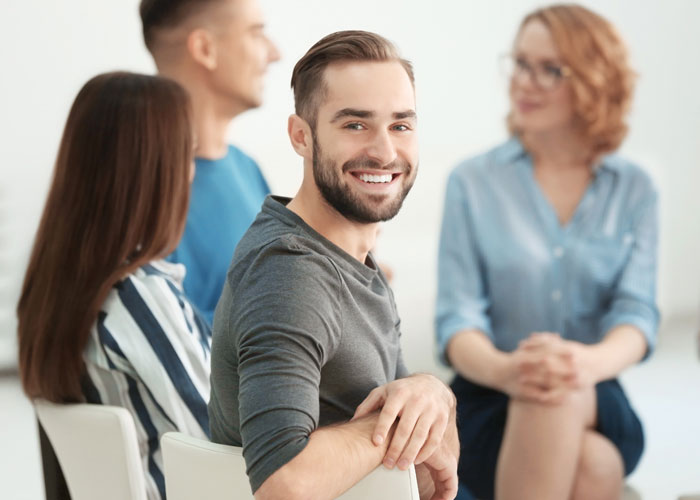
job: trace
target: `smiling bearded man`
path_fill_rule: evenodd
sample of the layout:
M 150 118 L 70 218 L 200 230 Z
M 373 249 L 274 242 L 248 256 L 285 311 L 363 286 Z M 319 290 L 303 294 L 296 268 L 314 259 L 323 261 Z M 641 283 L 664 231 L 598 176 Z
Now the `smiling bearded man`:
M 456 459 L 458 452 L 454 396 L 446 385 L 429 374 L 410 375 L 403 362 L 400 343 L 400 321 L 389 285 L 371 253 L 380 223 L 397 214 L 416 177 L 418 156 L 417 123 L 412 67 L 387 40 L 373 33 L 350 31 L 331 34 L 315 44 L 295 66 L 292 79 L 297 112 L 287 120 L 291 144 L 304 161 L 304 180 L 294 199 L 268 197 L 255 221 L 238 245 L 215 316 L 212 352 L 212 391 L 209 409 L 213 441 L 242 446 L 251 485 L 257 499 L 335 498 L 381 464 L 405 470 L 415 463 L 422 497 L 437 500 L 451 500 L 457 492 Z
M 381 166 L 377 161 L 367 157 L 358 158 L 343 163 L 342 174 L 349 172 L 360 180 L 367 183 L 386 184 L 393 182 L 398 176 L 402 176 L 403 189 L 399 196 L 395 197 L 390 205 L 383 210 L 375 209 L 369 204 L 363 204 L 359 197 L 355 197 L 343 182 L 339 178 L 336 173 L 337 168 L 332 159 L 325 157 L 314 132 L 313 137 L 313 173 L 315 182 L 323 197 L 336 211 L 351 220 L 361 223 L 373 223 L 386 221 L 392 219 L 399 211 L 406 196 L 412 187 L 415 177 L 409 177 L 410 172 L 415 171 L 417 166 L 413 168 L 406 160 L 397 160 L 385 166 Z M 380 205 L 387 195 L 377 193 L 369 196 L 372 205 Z

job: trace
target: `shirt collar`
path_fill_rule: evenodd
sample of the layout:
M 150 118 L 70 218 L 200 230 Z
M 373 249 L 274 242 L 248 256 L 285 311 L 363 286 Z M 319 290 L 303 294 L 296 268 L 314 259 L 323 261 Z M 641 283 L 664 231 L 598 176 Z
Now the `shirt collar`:
M 147 273 L 150 271 L 154 271 L 161 275 L 171 278 L 177 283 L 182 284 L 186 274 L 186 267 L 181 263 L 169 262 L 164 259 L 160 259 L 149 262 L 147 265 L 142 266 Z
M 520 159 L 526 159 L 530 165 L 532 164 L 530 156 L 517 136 L 512 136 L 504 145 L 502 150 L 503 158 L 506 162 L 513 162 Z M 602 171 L 607 171 L 616 174 L 621 166 L 621 164 L 618 158 L 615 154 L 609 154 L 602 157 L 600 161 L 594 166 L 594 173 L 597 174 Z
M 506 162 L 512 162 L 521 158 L 526 157 L 529 159 L 529 155 L 523 146 L 520 140 L 516 136 L 512 136 L 504 145 L 502 150 L 503 158 Z

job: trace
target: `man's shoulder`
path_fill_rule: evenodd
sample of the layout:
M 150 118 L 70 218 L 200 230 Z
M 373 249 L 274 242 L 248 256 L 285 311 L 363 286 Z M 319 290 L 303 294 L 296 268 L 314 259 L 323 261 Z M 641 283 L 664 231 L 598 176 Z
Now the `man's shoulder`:
M 210 158 L 196 157 L 195 161 L 197 168 L 205 168 L 209 167 L 212 171 L 221 172 L 224 166 L 223 170 L 231 170 L 261 174 L 259 164 L 249 155 L 239 148 L 233 145 L 229 145 L 226 154 L 219 158 Z
M 258 163 L 251 156 L 235 145 L 229 144 L 228 147 L 227 160 L 240 167 L 253 169 L 260 170 Z
M 273 286 L 279 289 L 290 286 L 302 291 L 306 287 L 336 288 L 341 275 L 331 253 L 322 241 L 310 234 L 303 224 L 276 199 L 268 197 L 256 219 L 240 241 L 236 249 L 229 273 L 228 281 L 233 290 L 263 286 Z
M 273 321 L 281 324 L 312 325 L 314 330 L 318 329 L 314 322 L 319 316 L 329 322 L 337 321 L 343 314 L 340 306 L 341 288 L 340 274 L 331 259 L 319 252 L 302 236 L 295 234 L 280 234 L 264 240 L 258 240 L 257 244 L 238 248 L 227 277 L 227 281 L 217 311 L 218 316 L 220 307 L 235 325 L 234 329 L 240 333 L 249 331 L 261 322 Z
M 238 265 L 247 270 L 255 270 L 259 273 L 269 276 L 277 281 L 290 280 L 297 282 L 312 283 L 325 277 L 335 279 L 339 276 L 338 270 L 332 259 L 315 240 L 299 232 L 270 232 L 266 238 L 262 238 L 247 245 L 243 242 L 242 249 L 245 249 L 245 255 L 240 255 L 234 260 L 233 267 Z

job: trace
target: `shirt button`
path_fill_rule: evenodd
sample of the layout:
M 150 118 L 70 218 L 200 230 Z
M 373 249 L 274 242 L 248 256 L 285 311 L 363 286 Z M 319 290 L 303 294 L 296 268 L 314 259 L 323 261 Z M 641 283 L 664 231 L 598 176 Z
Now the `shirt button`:
M 563 257 L 564 253 L 564 249 L 560 246 L 558 246 L 553 249 L 553 253 L 556 258 L 560 258 Z
M 562 292 L 559 290 L 555 290 L 551 293 L 551 297 L 552 301 L 557 302 L 561 300 L 562 296 Z

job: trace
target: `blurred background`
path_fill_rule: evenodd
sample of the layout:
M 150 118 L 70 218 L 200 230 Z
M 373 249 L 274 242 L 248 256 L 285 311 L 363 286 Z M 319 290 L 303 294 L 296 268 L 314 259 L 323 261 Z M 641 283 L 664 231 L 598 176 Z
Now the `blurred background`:
M 355 0 L 349 3 L 332 0 L 261 0 L 268 21 L 268 34 L 282 51 L 282 60 L 269 68 L 265 105 L 236 119 L 229 138 L 258 161 L 274 193 L 292 196 L 301 182 L 302 166 L 286 137 L 286 118 L 294 109 L 289 83 L 293 65 L 316 40 L 338 29 L 364 29 L 378 32 L 394 41 L 416 68 L 421 155 L 419 177 L 400 214 L 384 226 L 377 251 L 381 260 L 393 266 L 395 295 L 402 318 L 405 358 L 411 370 L 437 373 L 447 380 L 451 372 L 438 366 L 433 347 L 433 316 L 436 282 L 436 256 L 445 179 L 459 160 L 482 152 L 507 138 L 504 121 L 507 110 L 506 80 L 499 70 L 499 56 L 508 52 L 521 17 L 543 3 L 528 0 L 470 1 L 446 0 Z M 700 2 L 693 0 L 589 0 L 581 2 L 613 21 L 628 44 L 639 79 L 623 154 L 645 167 L 657 182 L 661 198 L 661 228 L 658 295 L 663 318 L 658 355 L 625 375 L 631 398 L 647 426 L 647 452 L 630 482 L 648 499 L 676 498 L 679 494 L 700 490 L 700 367 L 696 339 L 700 301 L 700 94 Z M 5 374 L 0 380 L 0 496 L 4 498 L 41 498 L 42 487 L 30 405 L 22 397 L 13 373 L 16 365 L 16 320 L 14 311 L 34 235 L 50 179 L 57 147 L 70 104 L 85 81 L 99 72 L 120 69 L 152 73 L 155 68 L 142 42 L 137 0 L 2 0 L 0 7 L 0 39 L 2 72 L 0 90 L 0 371 Z

